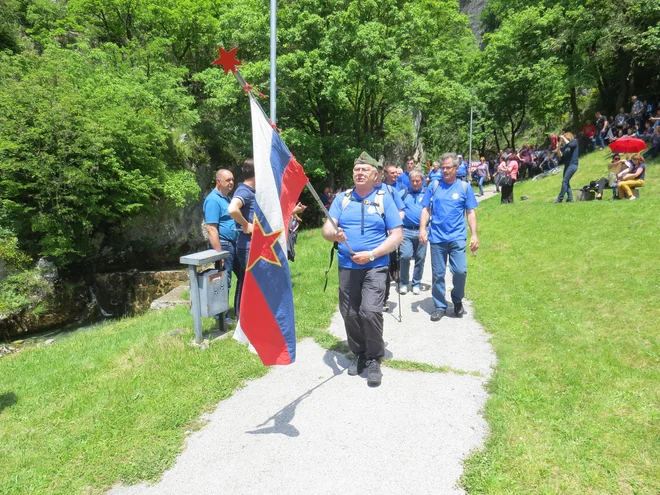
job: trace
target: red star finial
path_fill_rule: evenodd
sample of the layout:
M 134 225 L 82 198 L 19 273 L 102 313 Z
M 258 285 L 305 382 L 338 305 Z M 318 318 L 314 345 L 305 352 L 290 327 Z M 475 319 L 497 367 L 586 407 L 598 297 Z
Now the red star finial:
M 282 229 L 266 234 L 258 219 L 255 214 L 254 221 L 254 227 L 250 244 L 249 258 L 247 265 L 247 271 L 251 270 L 255 263 L 261 259 L 269 263 L 281 266 L 279 259 L 275 251 L 274 246 L 284 229 Z
M 213 62 L 214 65 L 222 65 L 226 75 L 230 72 L 228 71 L 236 72 L 236 66 L 242 65 L 242 63 L 236 59 L 237 46 L 229 51 L 223 50 L 225 49 L 218 45 L 219 53 L 220 57 Z

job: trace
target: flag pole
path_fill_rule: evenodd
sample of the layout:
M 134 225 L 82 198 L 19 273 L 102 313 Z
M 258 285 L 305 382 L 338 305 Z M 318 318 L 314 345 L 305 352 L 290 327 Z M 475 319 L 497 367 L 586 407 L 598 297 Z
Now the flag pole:
M 235 58 L 236 56 L 237 47 L 227 51 L 218 45 L 220 57 L 213 62 L 213 65 L 222 65 L 226 75 L 230 70 L 245 93 L 254 100 L 260 110 L 273 129 L 279 133 L 281 132 L 265 111 L 259 102 L 254 96 L 253 91 L 256 91 L 261 97 L 265 98 L 265 96 L 246 82 L 239 70 L 237 66 L 243 64 Z M 327 211 L 317 192 L 308 179 L 306 186 L 333 227 L 336 233 L 340 232 L 337 224 Z M 350 254 L 354 255 L 355 253 L 346 241 L 344 241 Z

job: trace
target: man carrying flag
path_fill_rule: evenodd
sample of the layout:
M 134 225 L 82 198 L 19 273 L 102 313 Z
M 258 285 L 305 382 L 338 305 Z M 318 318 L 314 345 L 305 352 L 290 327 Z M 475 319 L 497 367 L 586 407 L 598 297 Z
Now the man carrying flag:
M 278 133 L 266 118 L 254 96 L 250 94 L 254 159 L 254 198 L 252 202 L 253 218 L 247 218 L 242 214 L 241 230 L 246 236 L 250 233 L 249 250 L 245 264 L 245 271 L 241 297 L 240 328 L 257 352 L 264 365 L 289 364 L 294 363 L 296 342 L 292 288 L 287 256 L 286 239 L 288 220 L 297 204 L 297 199 L 308 180 L 301 165 L 296 161 L 280 138 Z M 234 198 L 240 194 L 238 188 Z M 245 207 L 247 201 L 241 201 Z
M 386 352 L 383 337 L 383 317 L 382 313 L 389 262 L 388 254 L 396 249 L 402 241 L 402 220 L 391 196 L 374 187 L 377 176 L 377 162 L 365 152 L 355 160 L 353 171 L 354 188 L 336 196 L 328 212 L 333 221 L 327 220 L 322 229 L 322 236 L 328 241 L 340 243 L 338 251 L 339 279 L 339 303 L 346 330 L 349 348 L 356 357 L 348 369 L 348 375 L 358 375 L 367 367 L 367 384 L 375 386 L 381 383 L 382 376 L 380 361 Z

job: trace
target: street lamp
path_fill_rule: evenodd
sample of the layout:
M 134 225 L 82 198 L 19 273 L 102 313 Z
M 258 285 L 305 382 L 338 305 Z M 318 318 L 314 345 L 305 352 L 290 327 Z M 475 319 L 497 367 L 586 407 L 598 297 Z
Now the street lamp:
M 473 107 L 471 102 L 470 120 L 470 124 L 469 145 L 468 166 L 470 162 L 472 154 L 472 144 L 473 124 Z

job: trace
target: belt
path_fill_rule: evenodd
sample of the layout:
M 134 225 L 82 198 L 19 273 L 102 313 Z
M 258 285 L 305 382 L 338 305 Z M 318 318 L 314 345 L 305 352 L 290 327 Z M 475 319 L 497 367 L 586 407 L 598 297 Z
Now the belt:
M 405 226 L 404 224 L 403 228 L 405 229 L 414 230 L 419 230 L 420 228 L 420 226 Z

